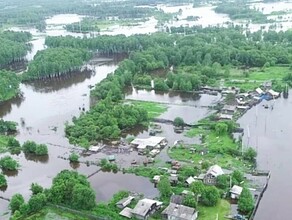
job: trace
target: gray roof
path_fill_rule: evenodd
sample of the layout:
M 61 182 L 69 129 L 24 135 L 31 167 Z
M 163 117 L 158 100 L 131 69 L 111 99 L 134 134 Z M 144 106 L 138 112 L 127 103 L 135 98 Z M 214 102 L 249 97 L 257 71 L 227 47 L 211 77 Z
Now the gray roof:
M 223 175 L 224 173 L 221 167 L 217 165 L 212 165 L 214 166 L 211 166 L 207 172 L 207 174 L 210 174 L 214 176 L 215 177 L 220 176 L 218 175 Z
M 139 200 L 137 204 L 132 211 L 132 214 L 135 214 L 141 216 L 146 216 L 148 214 L 149 210 L 151 210 L 152 205 L 157 204 L 155 205 L 159 206 L 163 203 L 155 200 L 148 199 L 144 198 L 146 199 Z
M 172 195 L 170 199 L 170 202 L 173 203 L 178 204 L 182 204 L 183 202 L 183 197 L 179 195 Z
M 132 217 L 132 209 L 127 207 L 125 208 L 119 213 L 120 215 L 125 217 L 130 218 Z
M 162 212 L 162 214 L 175 217 L 180 219 L 183 220 L 183 219 L 187 220 L 192 219 L 192 217 L 196 212 L 197 211 L 193 208 L 181 205 L 173 204 L 175 203 L 170 203 L 168 207 Z
M 235 111 L 236 110 L 236 106 L 230 105 L 224 105 L 223 109 L 221 110 L 225 111 L 223 110 L 230 111 Z
M 126 206 L 131 203 L 131 201 L 135 198 L 131 196 L 129 196 L 127 197 L 122 199 L 115 204 L 118 205 Z

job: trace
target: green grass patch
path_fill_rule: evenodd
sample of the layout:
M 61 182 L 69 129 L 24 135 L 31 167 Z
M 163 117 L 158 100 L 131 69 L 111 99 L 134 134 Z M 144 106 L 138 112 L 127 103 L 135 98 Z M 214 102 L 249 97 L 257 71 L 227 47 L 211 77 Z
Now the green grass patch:
M 168 107 L 166 105 L 158 103 L 145 101 L 131 101 L 131 103 L 146 110 L 148 113 L 149 118 L 153 118 L 157 117 L 163 113 L 166 112 Z
M 198 207 L 199 214 L 198 216 L 198 220 L 213 220 L 217 219 L 220 220 L 225 219 L 225 216 L 229 214 L 230 210 L 230 205 L 228 201 L 221 199 L 215 207 L 208 207 L 200 205 Z M 218 219 L 217 217 L 218 214 Z

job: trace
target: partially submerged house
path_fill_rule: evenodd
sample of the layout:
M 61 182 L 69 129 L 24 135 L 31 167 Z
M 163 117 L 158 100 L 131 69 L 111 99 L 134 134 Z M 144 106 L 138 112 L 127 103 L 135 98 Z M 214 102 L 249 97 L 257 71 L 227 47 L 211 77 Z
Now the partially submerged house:
M 224 105 L 224 106 L 221 111 L 222 114 L 229 114 L 233 115 L 234 114 L 236 110 L 236 106 L 234 105 Z
M 182 205 L 174 204 L 175 203 L 170 203 L 168 207 L 162 212 L 162 219 L 169 220 L 196 220 L 198 216 L 198 211 L 197 211 L 193 208 Z
M 132 211 L 132 216 L 138 219 L 144 220 L 149 218 L 148 217 L 161 207 L 162 203 L 162 202 L 150 199 L 144 198 L 146 199 L 139 200 L 137 204 Z
M 243 189 L 242 187 L 235 185 L 230 189 L 230 193 L 231 199 L 238 199 L 241 194 L 241 193 Z
M 132 141 L 131 144 L 133 146 L 137 149 L 139 153 L 145 153 L 146 150 L 160 149 L 165 146 L 166 146 L 167 142 L 165 137 L 152 136 L 148 138 L 137 138 Z

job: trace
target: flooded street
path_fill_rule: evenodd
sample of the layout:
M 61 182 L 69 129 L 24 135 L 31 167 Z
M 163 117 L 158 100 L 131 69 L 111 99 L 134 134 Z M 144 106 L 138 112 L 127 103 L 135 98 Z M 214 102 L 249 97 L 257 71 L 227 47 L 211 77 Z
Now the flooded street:
M 271 178 L 269 182 L 269 185 L 262 199 L 258 210 L 256 214 L 256 220 L 269 219 L 279 219 L 288 220 L 291 213 L 290 209 L 290 205 L 292 202 L 292 190 L 288 189 L 291 184 L 292 178 L 289 174 L 292 170 L 291 164 L 292 146 L 291 147 L 292 139 L 291 133 L 292 127 L 291 122 L 290 124 L 292 107 L 291 90 L 289 99 L 279 98 L 273 105 L 273 101 L 269 102 L 269 106 L 274 105 L 273 110 L 264 108 L 261 103 L 258 107 L 258 111 L 255 107 L 248 111 L 239 121 L 241 127 L 245 129 L 244 143 L 253 146 L 258 151 L 257 164 L 259 169 L 271 170 Z M 250 137 L 248 141 L 247 132 L 248 126 L 250 131 Z

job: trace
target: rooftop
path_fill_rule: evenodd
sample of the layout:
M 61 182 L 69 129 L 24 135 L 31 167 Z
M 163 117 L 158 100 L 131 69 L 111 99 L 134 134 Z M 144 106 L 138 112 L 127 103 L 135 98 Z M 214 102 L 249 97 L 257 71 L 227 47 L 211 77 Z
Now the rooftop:
M 214 165 L 212 166 L 211 166 L 207 172 L 207 174 L 210 174 L 216 177 L 220 175 L 223 175 L 224 173 L 222 169 L 219 165 Z
M 173 216 L 182 220 L 184 219 L 187 220 L 192 219 L 192 217 L 196 212 L 197 211 L 193 208 L 185 206 L 172 203 L 170 203 L 168 207 L 161 213 L 165 215 Z
M 236 110 L 236 106 L 232 105 L 224 105 L 223 109 L 221 110 L 226 111 L 235 111 Z
M 132 218 L 132 209 L 127 207 L 125 208 L 119 213 L 120 215 L 128 218 Z
M 238 195 L 240 195 L 243 189 L 242 187 L 235 185 L 231 188 L 230 193 Z
M 164 140 L 165 140 L 165 137 L 152 136 L 148 138 L 137 138 L 132 141 L 131 144 L 136 145 L 138 145 L 138 148 L 142 148 L 139 146 L 142 146 L 146 148 L 146 146 L 154 147 L 160 143 Z
M 137 204 L 132 211 L 132 214 L 136 214 L 140 216 L 146 216 L 149 211 L 150 210 L 151 210 L 152 205 L 156 204 L 158 206 L 163 205 L 161 204 L 163 203 L 158 201 L 145 198 L 146 199 L 139 200 Z

